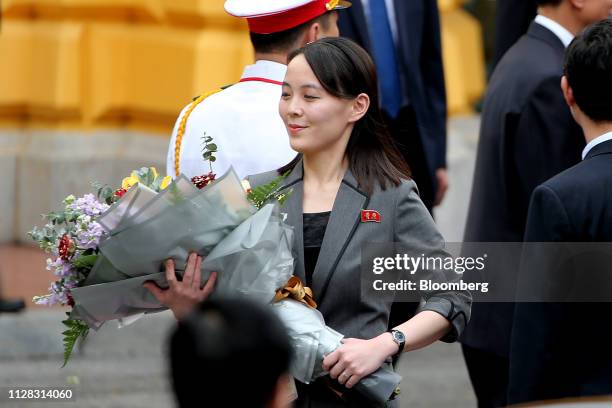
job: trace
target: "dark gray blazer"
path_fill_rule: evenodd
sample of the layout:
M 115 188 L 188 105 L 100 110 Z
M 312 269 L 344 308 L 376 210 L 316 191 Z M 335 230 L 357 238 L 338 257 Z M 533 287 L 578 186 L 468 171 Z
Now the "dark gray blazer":
M 364 339 L 370 339 L 386 331 L 390 309 L 393 298 L 374 297 L 370 298 L 360 296 L 360 270 L 362 245 L 367 242 L 389 243 L 422 241 L 444 248 L 444 241 L 429 213 L 419 198 L 414 181 L 405 181 L 398 187 L 388 188 L 384 191 L 377 189 L 371 196 L 361 190 L 351 172 L 347 171 L 337 194 L 326 230 L 312 280 L 314 297 L 328 325 L 348 337 Z M 292 191 L 282 211 L 287 213 L 287 223 L 295 228 L 294 255 L 296 260 L 295 274 L 305 282 L 303 239 L 303 167 L 300 161 L 285 180 L 279 191 Z M 443 340 L 449 342 L 454 341 L 463 330 L 469 318 L 471 302 L 470 292 L 421 292 L 424 300 L 420 310 L 430 310 L 439 313 L 451 322 L 453 328 Z M 275 171 L 247 177 L 252 186 L 268 183 L 279 176 Z M 381 216 L 381 223 L 370 222 L 363 223 L 360 216 L 362 209 L 377 210 Z

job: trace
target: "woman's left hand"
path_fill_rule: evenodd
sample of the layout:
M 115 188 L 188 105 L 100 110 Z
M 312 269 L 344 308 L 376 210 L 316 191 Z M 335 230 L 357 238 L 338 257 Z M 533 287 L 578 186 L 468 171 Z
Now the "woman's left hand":
M 365 340 L 352 338 L 347 338 L 343 340 L 343 344 L 333 352 L 326 356 L 323 362 L 323 368 L 330 373 L 331 378 L 337 379 L 339 383 L 344 384 L 347 388 L 351 388 L 363 378 L 378 369 L 388 357 L 396 353 L 398 346 L 392 339 L 390 333 L 384 333 L 379 336 L 369 340 Z

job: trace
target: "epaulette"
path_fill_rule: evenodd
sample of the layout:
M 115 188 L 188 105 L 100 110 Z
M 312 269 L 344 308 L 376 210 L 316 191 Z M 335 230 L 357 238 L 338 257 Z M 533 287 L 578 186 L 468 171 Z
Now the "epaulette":
M 230 84 L 223 86 L 219 87 L 219 90 L 224 90 L 234 85 L 234 83 L 231 84 Z M 199 96 L 196 96 L 192 98 L 192 102 L 199 98 L 202 95 L 197 95 Z

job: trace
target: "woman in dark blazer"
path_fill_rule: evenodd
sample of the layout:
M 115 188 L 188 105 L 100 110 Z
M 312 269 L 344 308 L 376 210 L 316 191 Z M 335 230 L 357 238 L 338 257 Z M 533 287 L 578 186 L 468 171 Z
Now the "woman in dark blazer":
M 324 366 L 332 378 L 348 389 L 403 351 L 418 349 L 438 340 L 454 341 L 464 328 L 469 318 L 471 299 L 469 292 L 445 291 L 421 292 L 423 301 L 417 315 L 388 332 L 387 327 L 393 296 L 361 296 L 361 250 L 365 243 L 420 242 L 430 248 L 444 249 L 444 241 L 427 210 L 419 198 L 415 183 L 409 179 L 409 172 L 383 124 L 378 100 L 376 72 L 371 59 L 363 49 L 351 41 L 343 38 L 329 38 L 312 43 L 290 54 L 279 110 L 288 132 L 291 145 L 300 155 L 282 169 L 248 177 L 252 186 L 265 183 L 289 171 L 279 192 L 292 190 L 282 210 L 287 213 L 287 222 L 295 228 L 294 250 L 296 261 L 295 273 L 313 289 L 315 299 L 328 325 L 346 336 L 342 346 L 325 358 Z M 309 385 L 298 384 L 298 407 L 329 407 L 358 405 L 342 400 L 319 380 Z

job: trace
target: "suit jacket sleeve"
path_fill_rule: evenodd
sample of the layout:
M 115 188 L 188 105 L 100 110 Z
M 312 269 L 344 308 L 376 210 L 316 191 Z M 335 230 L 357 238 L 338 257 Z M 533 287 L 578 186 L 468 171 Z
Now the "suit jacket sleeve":
M 415 241 L 429 254 L 444 254 L 445 241 L 437 229 L 431 216 L 419 198 L 414 181 L 403 182 L 399 189 L 399 194 L 396 204 L 396 225 L 394 233 L 394 240 L 399 243 L 414 247 Z M 451 331 L 440 340 L 447 342 L 454 342 L 462 332 L 469 319 L 471 306 L 471 294 L 467 291 L 422 291 L 421 294 L 425 302 L 418 311 L 430 310 L 438 313 L 445 317 L 452 325 Z M 437 279 L 447 281 L 457 281 L 457 275 L 453 272 L 445 273 L 446 277 Z M 439 274 L 445 272 L 439 271 L 426 271 L 432 274 Z
M 555 395 L 550 392 L 563 386 L 564 379 L 557 376 L 563 369 L 565 362 L 563 356 L 565 352 L 562 339 L 567 337 L 569 313 L 566 303 L 540 302 L 516 302 L 510 349 L 510 358 L 509 387 L 508 391 L 509 403 L 516 403 L 551 398 Z M 541 185 L 534 191 L 529 210 L 522 264 L 518 290 L 519 295 L 537 299 L 554 296 L 564 291 L 564 279 L 560 279 L 558 268 L 553 266 L 555 257 L 550 247 L 541 247 L 539 242 L 563 242 L 569 237 L 570 226 L 566 212 L 557 194 L 549 186 Z
M 423 40 L 421 45 L 420 70 L 423 76 L 423 83 L 425 91 L 425 100 L 430 104 L 430 114 L 432 115 L 429 132 L 436 142 L 435 162 L 433 164 L 433 169 L 446 168 L 446 120 L 447 112 L 445 87 L 442 54 L 439 14 L 437 1 L 424 0 L 425 13 L 424 17 Z
M 569 241 L 571 236 L 571 228 L 568 215 L 560 199 L 553 189 L 545 185 L 540 185 L 534 190 L 529 208 L 525 237 L 524 242 L 560 242 Z
M 556 192 L 549 185 L 541 185 L 534 191 L 530 206 L 522 253 L 517 290 L 518 300 L 545 301 L 555 301 L 563 298 L 568 294 L 568 289 L 574 286 L 573 280 L 576 276 L 576 268 L 570 263 L 559 264 L 559 260 L 564 259 L 574 253 L 570 244 L 565 243 L 572 241 L 572 229 L 566 209 Z
M 563 389 L 565 380 L 556 374 L 564 372 L 566 362 L 564 358 L 566 351 L 563 339 L 567 336 L 569 315 L 567 310 L 568 305 L 564 303 L 516 303 L 509 355 L 510 364 L 508 390 L 508 403 L 513 404 L 537 400 L 549 399 L 555 396 L 554 390 Z

